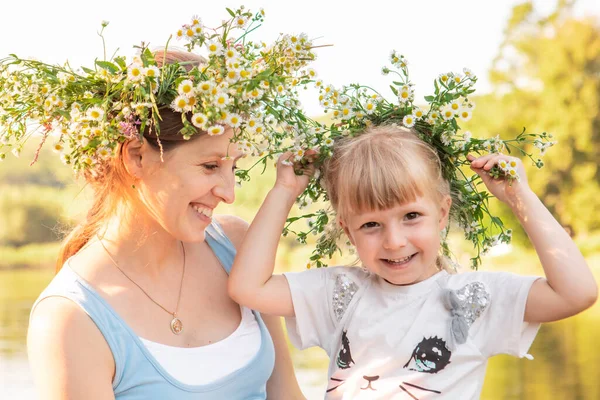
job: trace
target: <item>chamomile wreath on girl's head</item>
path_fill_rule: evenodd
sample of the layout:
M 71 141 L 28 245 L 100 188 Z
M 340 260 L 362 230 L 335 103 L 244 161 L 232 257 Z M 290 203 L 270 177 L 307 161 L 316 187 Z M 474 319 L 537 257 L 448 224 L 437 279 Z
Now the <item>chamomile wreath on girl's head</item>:
M 453 199 L 451 215 L 464 232 L 466 239 L 472 241 L 477 253 L 471 260 L 471 267 L 476 269 L 481 263 L 480 256 L 496 244 L 510 242 L 511 230 L 506 228 L 498 217 L 491 215 L 488 206 L 488 199 L 492 196 L 486 191 L 480 191 L 481 178 L 476 174 L 465 174 L 470 164 L 466 155 L 517 151 L 520 155 L 529 157 L 539 169 L 544 163 L 532 153 L 532 147 L 538 148 L 541 155 L 556 142 L 551 141 L 552 136 L 545 133 L 533 134 L 522 132 L 512 139 L 502 140 L 499 136 L 489 139 L 479 139 L 472 137 L 470 132 L 461 132 L 459 123 L 471 119 L 475 104 L 472 98 L 476 76 L 469 70 L 465 68 L 462 73 L 443 73 L 434 80 L 435 94 L 425 97 L 425 107 L 420 108 L 414 98 L 414 88 L 409 78 L 408 63 L 405 57 L 394 51 L 390 55 L 391 67 L 382 68 L 383 75 L 394 75 L 391 90 L 398 101 L 390 102 L 368 86 L 353 84 L 339 88 L 324 85 L 320 80 L 315 83 L 320 89 L 319 101 L 333 121 L 329 125 L 319 124 L 307 134 L 303 133 L 295 140 L 296 161 L 301 161 L 304 153 L 310 148 L 318 148 L 321 163 L 331 157 L 336 142 L 341 139 L 360 135 L 371 126 L 389 125 L 408 128 L 434 149 L 440 161 L 443 178 L 448 181 Z M 309 265 L 320 267 L 337 251 L 341 232 L 335 221 L 335 211 L 331 208 L 289 219 L 283 234 L 294 233 L 299 241 L 305 243 L 309 235 L 318 235 L 316 248 L 311 257 Z M 318 173 L 298 200 L 301 208 L 320 200 L 329 200 L 321 178 Z M 493 177 L 513 180 L 519 179 L 515 166 L 503 160 L 489 172 Z M 442 250 L 445 256 L 451 256 L 446 240 L 448 233 L 447 229 L 442 240 Z M 296 229 L 294 224 L 304 218 L 308 219 L 308 230 Z
M 270 154 L 281 150 L 282 143 L 292 130 L 307 122 L 299 107 L 297 88 L 314 78 L 315 71 L 306 67 L 315 57 L 312 43 L 305 34 L 282 35 L 271 45 L 249 41 L 248 34 L 262 24 L 265 12 L 253 13 L 242 7 L 235 11 L 228 9 L 229 18 L 216 27 L 205 25 L 197 16 L 177 31 L 176 38 L 184 42 L 188 51 L 204 50 L 205 60 L 197 56 L 171 58 L 169 48 L 154 52 L 145 45 L 138 46 L 139 54 L 128 62 L 124 56 L 116 56 L 109 60 L 97 61 L 90 68 L 74 69 L 67 63 L 63 66 L 49 65 L 37 60 L 22 59 L 14 55 L 0 60 L 0 161 L 10 152 L 18 156 L 26 140 L 37 134 L 41 147 L 49 141 L 66 164 L 71 165 L 75 171 L 96 171 L 114 155 L 118 145 L 133 137 L 153 136 L 162 153 L 161 127 L 164 111 L 181 113 L 181 139 L 188 140 L 199 133 L 220 136 L 228 126 L 234 131 L 233 143 L 248 154 Z M 248 179 L 247 171 L 239 171 L 240 179 Z M 103 21 L 100 36 L 109 23 Z M 37 160 L 39 149 L 32 162 Z

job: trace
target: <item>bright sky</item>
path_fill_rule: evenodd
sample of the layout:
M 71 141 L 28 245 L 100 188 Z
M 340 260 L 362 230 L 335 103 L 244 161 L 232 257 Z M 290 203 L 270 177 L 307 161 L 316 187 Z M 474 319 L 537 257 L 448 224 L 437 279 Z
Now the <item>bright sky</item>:
M 478 93 L 488 92 L 487 72 L 502 40 L 502 33 L 512 8 L 519 0 L 484 1 L 480 0 L 372 0 L 368 1 L 310 0 L 297 1 L 247 0 L 243 4 L 253 12 L 262 7 L 266 10 L 266 23 L 250 37 L 270 42 L 280 33 L 306 33 L 318 43 L 335 45 L 317 50 L 318 59 L 313 65 L 322 80 L 337 86 L 359 81 L 388 94 L 389 78 L 381 75 L 381 67 L 387 63 L 390 50 L 395 49 L 407 57 L 418 100 L 433 90 L 433 80 L 440 72 L 459 71 L 468 66 L 479 78 Z M 129 56 L 136 54 L 133 45 L 145 41 L 154 46 L 164 45 L 170 34 L 174 34 L 181 25 L 189 22 L 193 15 L 199 15 L 205 25 L 214 26 L 228 16 L 224 7 L 236 8 L 243 2 L 194 0 L 162 1 L 148 0 L 144 2 L 121 0 L 104 0 L 93 2 L 83 0 L 31 0 L 4 2 L 0 27 L 0 58 L 12 52 L 22 57 L 34 57 L 50 63 L 62 63 L 68 58 L 72 66 L 93 66 L 94 57 L 102 58 L 102 41 L 97 35 L 102 19 L 111 22 L 105 32 L 109 55 L 119 47 L 119 54 Z M 600 16 L 600 2 L 593 0 L 580 0 L 576 9 L 577 16 Z M 321 113 L 315 94 L 302 96 L 305 108 L 314 116 Z M 536 0 L 536 7 L 541 13 L 549 12 L 554 8 L 555 0 Z

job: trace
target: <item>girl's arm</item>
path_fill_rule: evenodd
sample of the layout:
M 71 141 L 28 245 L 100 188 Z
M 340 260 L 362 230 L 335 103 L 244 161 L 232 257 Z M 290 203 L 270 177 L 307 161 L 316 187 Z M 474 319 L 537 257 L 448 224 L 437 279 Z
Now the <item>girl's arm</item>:
M 267 383 L 267 397 L 277 399 L 283 398 L 287 399 L 296 400 L 305 399 L 301 391 L 296 378 L 289 350 L 281 324 L 280 317 L 264 315 L 262 317 L 273 341 L 275 349 L 275 364 L 274 369 Z M 216 217 L 225 232 L 236 248 L 240 247 L 248 228 L 248 224 L 243 220 L 234 216 L 224 215 L 220 215 Z
M 529 187 L 523 166 L 519 159 L 502 155 L 494 154 L 477 158 L 471 157 L 471 168 L 481 176 L 485 184 L 492 194 L 510 206 L 522 225 L 537 253 L 545 273 L 547 279 L 539 279 L 532 286 L 528 296 L 524 319 L 527 322 L 548 322 L 570 317 L 592 306 L 598 298 L 598 288 L 593 276 L 583 256 L 572 239 Z M 495 180 L 486 173 L 502 159 L 516 161 L 520 181 L 514 181 L 511 185 L 503 180 Z
M 273 275 L 277 247 L 289 212 L 296 199 L 308 184 L 310 176 L 310 170 L 302 175 L 296 175 L 293 166 L 283 164 L 282 160 L 288 159 L 290 155 L 285 153 L 278 161 L 276 183 L 266 197 L 256 216 L 252 222 L 236 255 L 228 283 L 229 294 L 233 300 L 240 304 L 265 314 L 290 317 L 294 317 L 294 310 L 290 290 L 286 278 L 282 275 Z

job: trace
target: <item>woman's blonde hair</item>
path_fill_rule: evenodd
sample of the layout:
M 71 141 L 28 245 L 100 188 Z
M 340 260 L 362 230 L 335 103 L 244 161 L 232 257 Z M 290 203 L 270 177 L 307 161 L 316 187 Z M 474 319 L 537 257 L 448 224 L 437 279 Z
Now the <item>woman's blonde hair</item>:
M 87 214 L 86 219 L 69 232 L 63 240 L 56 263 L 56 272 L 60 270 L 67 259 L 75 254 L 93 238 L 105 224 L 117 211 L 120 204 L 133 204 L 134 198 L 129 176 L 124 165 L 122 152 L 123 144 L 119 144 L 115 150 L 117 155 L 100 164 L 92 170 L 84 170 L 83 175 L 86 182 L 93 190 L 93 203 Z M 187 142 L 179 132 L 183 127 L 180 113 L 176 113 L 167 107 L 161 107 L 160 112 L 162 120 L 160 138 L 158 138 L 153 130 L 147 128 L 143 133 L 144 139 L 150 146 L 158 151 L 167 152 Z M 184 68 L 190 70 L 193 66 L 205 63 L 205 58 L 185 51 L 161 50 L 154 53 L 158 65 L 174 63 L 184 63 Z M 201 134 L 192 135 L 192 140 L 198 138 Z
M 416 130 L 394 125 L 384 125 L 369 128 L 359 136 L 344 138 L 334 145 L 332 157 L 325 162 L 322 169 L 322 183 L 338 219 L 343 219 L 351 212 L 364 212 L 389 209 L 400 204 L 413 201 L 422 196 L 431 196 L 440 201 L 446 196 L 450 195 L 450 184 L 443 178 L 440 160 L 435 150 L 428 144 L 419 138 Z M 448 268 L 448 264 L 443 257 L 438 257 L 438 268 Z

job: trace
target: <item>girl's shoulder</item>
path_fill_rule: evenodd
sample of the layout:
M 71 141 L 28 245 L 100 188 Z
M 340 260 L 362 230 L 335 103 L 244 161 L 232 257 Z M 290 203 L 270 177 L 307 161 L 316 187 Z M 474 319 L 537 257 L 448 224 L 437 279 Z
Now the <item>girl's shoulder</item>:
M 518 279 L 522 276 L 511 272 L 501 271 L 479 271 L 467 270 L 452 274 L 448 274 L 448 286 L 458 286 L 468 284 L 474 282 L 481 282 L 490 285 L 509 280 Z

